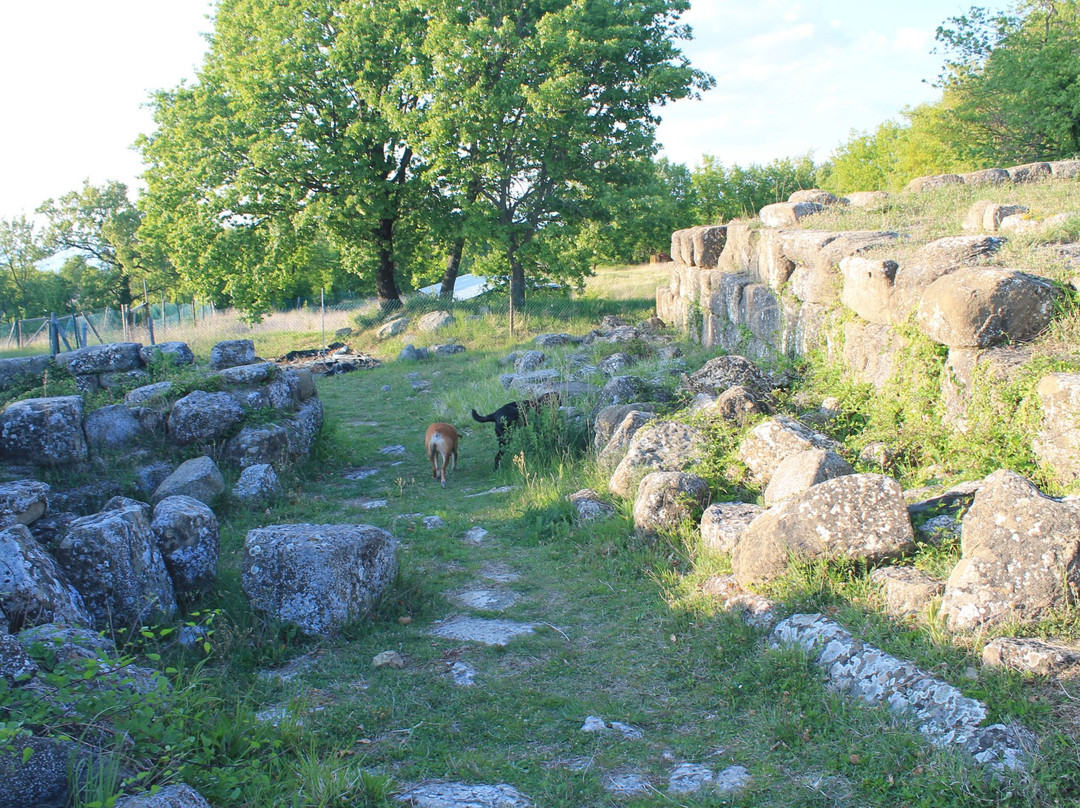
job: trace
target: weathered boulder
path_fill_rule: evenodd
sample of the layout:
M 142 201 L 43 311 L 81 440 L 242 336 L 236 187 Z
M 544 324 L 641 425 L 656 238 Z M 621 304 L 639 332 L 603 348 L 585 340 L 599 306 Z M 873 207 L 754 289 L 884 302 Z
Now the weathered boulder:
M 380 326 L 376 333 L 376 337 L 381 340 L 387 339 L 401 335 L 408 329 L 409 321 L 408 317 L 397 317 Z
M 231 492 L 233 497 L 245 503 L 255 505 L 262 504 L 278 496 L 283 490 L 277 474 L 271 464 L 257 464 L 247 466 L 242 472 Z
M 1043 415 L 1042 423 L 1033 443 L 1033 448 L 1039 461 L 1049 467 L 1062 484 L 1070 486 L 1080 480 L 1080 374 L 1051 373 L 1041 379 L 1037 387 Z
M 115 656 L 117 650 L 114 642 L 99 632 L 83 626 L 60 623 L 48 623 L 22 630 L 15 636 L 28 652 L 35 653 L 37 648 L 46 648 L 57 664 L 83 660 L 103 659 Z
M 730 553 L 747 528 L 763 511 L 761 507 L 751 503 L 723 502 L 710 504 L 702 514 L 700 529 L 703 545 L 706 550 L 719 554 Z
M 801 203 L 806 202 L 815 203 L 825 206 L 835 205 L 840 203 L 840 199 L 835 195 L 829 192 L 814 188 L 815 189 L 805 189 L 796 191 L 789 195 L 788 201 L 792 203 Z
M 142 433 L 142 425 L 130 408 L 122 403 L 106 406 L 88 413 L 85 418 L 83 426 L 89 451 L 95 455 L 125 449 L 138 441 Z
M 13 523 L 28 525 L 45 515 L 47 508 L 47 498 L 50 488 L 49 484 L 33 480 L 18 480 L 7 483 L 0 483 L 0 528 Z
M 602 373 L 609 378 L 618 375 L 627 368 L 635 364 L 635 359 L 628 354 L 623 352 L 617 352 L 604 358 L 599 364 L 599 368 Z
M 741 586 L 767 581 L 783 574 L 792 558 L 808 561 L 820 559 L 864 559 L 875 562 L 900 555 L 914 546 L 914 533 L 899 484 L 891 478 L 875 474 L 851 474 L 825 481 L 763 513 L 747 528 L 732 554 L 732 570 Z
M 945 237 L 920 246 L 912 258 L 899 266 L 893 283 L 892 298 L 893 315 L 895 323 L 903 321 L 917 308 L 925 291 L 936 280 L 961 268 L 986 264 L 1005 243 L 1005 238 L 983 235 Z
M 623 420 L 612 433 L 607 443 L 597 456 L 597 462 L 601 467 L 613 470 L 625 456 L 633 437 L 640 428 L 655 418 L 655 414 L 631 410 L 626 415 Z
M 968 428 L 967 408 L 974 399 L 996 408 L 1006 406 L 999 391 L 1017 378 L 1033 355 L 1030 348 L 1008 345 L 987 349 L 953 348 L 949 351 L 941 377 L 940 410 L 942 421 L 961 433 Z
M 0 634 L 0 679 L 10 686 L 19 680 L 24 680 L 34 675 L 39 669 L 37 664 L 29 655 L 15 636 L 5 632 Z
M 593 419 L 594 439 L 594 448 L 600 452 L 608 443 L 612 435 L 629 413 L 635 411 L 646 413 L 654 413 L 657 405 L 646 402 L 633 402 L 633 403 L 610 405 L 598 411 Z
M 984 230 L 990 232 L 994 232 L 998 230 L 1003 219 L 1012 215 L 1029 212 L 1026 206 L 1015 204 L 1002 204 L 987 200 L 980 200 L 972 205 L 967 214 L 962 225 L 963 230 L 976 231 Z
M 236 366 L 247 365 L 255 362 L 256 358 L 253 340 L 229 340 L 219 342 L 212 347 L 210 358 L 210 368 L 215 371 Z
M 529 350 L 521 352 L 514 363 L 514 368 L 516 373 L 527 373 L 538 369 L 547 362 L 547 356 L 542 351 L 536 350 Z
M 55 552 L 56 561 L 82 596 L 95 626 L 101 630 L 142 625 L 162 616 L 171 616 L 177 608 L 173 586 L 147 518 L 145 503 L 127 500 L 125 505 L 75 520 Z
M 195 360 L 193 352 L 186 343 L 179 341 L 170 341 L 147 346 L 140 346 L 139 355 L 143 365 L 149 365 L 159 361 L 176 366 L 192 365 Z
M 534 338 L 533 343 L 539 347 L 554 347 L 581 343 L 581 338 L 565 333 L 546 333 L 538 335 Z
M 1066 160 L 1050 161 L 1049 164 L 1053 178 L 1058 179 L 1073 179 L 1080 174 L 1080 160 L 1076 159 L 1068 159 Z
M 1035 162 L 1032 163 L 1010 167 L 1006 169 L 1012 181 L 1017 184 L 1035 182 L 1048 179 L 1052 176 L 1052 169 L 1049 163 L 1045 162 Z
M 133 483 L 134 490 L 140 499 L 151 500 L 153 494 L 160 484 L 172 474 L 175 468 L 171 463 L 163 460 L 154 460 L 149 463 L 140 466 L 135 469 Z
M 181 495 L 191 497 L 211 506 L 225 491 L 224 478 L 214 461 L 207 455 L 184 462 L 155 489 L 151 500 L 156 504 L 166 497 Z
M 239 386 L 246 386 L 266 383 L 275 377 L 277 373 L 277 366 L 271 362 L 260 362 L 249 364 L 230 366 L 217 371 L 215 375 L 228 385 Z
M 1033 638 L 997 637 L 983 648 L 982 658 L 983 664 L 991 667 L 1006 668 L 1043 676 L 1075 676 L 1080 674 L 1080 647 L 1059 642 L 1054 642 Z
M 960 184 L 964 184 L 964 179 L 956 174 L 949 173 L 944 174 L 919 177 L 911 180 L 904 188 L 904 193 L 915 193 L 933 190 L 951 185 Z
M 591 489 L 582 489 L 568 496 L 569 501 L 575 506 L 580 520 L 585 521 L 608 518 L 614 515 L 616 509 L 611 504 L 603 500 L 597 492 Z
M 745 357 L 736 355 L 722 355 L 709 360 L 698 370 L 684 377 L 679 388 L 691 393 L 707 393 L 718 395 L 735 386 L 745 387 L 758 397 L 768 396 L 778 384 L 775 380 L 759 369 L 755 363 Z
M 70 512 L 80 516 L 87 516 L 104 509 L 108 501 L 122 493 L 121 487 L 114 480 L 102 479 L 72 487 L 52 487 L 48 494 L 48 512 Z
M 250 531 L 245 539 L 243 577 L 243 588 L 255 610 L 272 618 L 294 624 L 307 636 L 333 636 L 345 623 L 362 617 L 391 583 L 396 571 L 396 538 L 386 531 L 369 525 L 329 525 L 296 524 L 271 526 Z
M 708 505 L 711 496 L 708 484 L 698 476 L 682 472 L 659 471 L 647 474 L 641 481 L 638 487 L 633 509 L 634 529 L 647 536 L 676 530 L 683 522 L 699 520 L 702 510 Z
M 228 440 L 221 454 L 222 460 L 242 468 L 254 465 L 282 463 L 288 461 L 290 457 L 289 432 L 285 427 L 278 424 L 262 424 L 243 427 L 238 433 Z
M 293 417 L 282 424 L 285 428 L 288 435 L 290 459 L 294 461 L 309 455 L 321 430 L 324 419 L 324 412 L 321 399 L 315 397 L 303 402 L 298 408 Z
M 642 477 L 652 471 L 683 471 L 700 459 L 703 451 L 701 430 L 681 423 L 670 421 L 654 421 L 645 425 L 634 434 L 626 453 L 613 474 L 609 483 L 609 490 L 617 496 L 629 497 L 635 492 Z
M 994 185 L 1011 182 L 1012 181 L 1007 170 L 999 168 L 990 168 L 960 174 L 965 184 L 973 186 Z
M 743 425 L 751 418 L 755 416 L 768 414 L 770 410 L 769 405 L 765 399 L 757 395 L 750 389 L 741 385 L 737 385 L 724 391 L 711 403 L 701 408 L 700 413 L 710 417 L 719 417 L 734 424 Z
M 845 366 L 850 369 L 855 378 L 865 383 L 871 384 L 879 390 L 884 388 L 895 372 L 898 357 L 909 346 L 909 340 L 889 326 L 868 324 L 854 319 L 843 323 L 843 361 Z
M 122 797 L 115 803 L 115 808 L 211 808 L 210 803 L 191 787 L 183 783 L 163 786 L 156 791 L 149 791 L 134 795 Z
M 809 449 L 786 457 L 777 465 L 763 493 L 763 500 L 766 508 L 770 508 L 792 497 L 803 493 L 813 486 L 830 479 L 855 473 L 854 469 L 844 458 L 832 451 L 824 449 Z
M 625 376 L 616 376 L 609 379 L 601 390 L 592 412 L 593 419 L 602 410 L 607 407 L 639 401 L 652 399 L 652 386 L 644 379 L 637 376 L 627 375 Z
M 898 269 L 898 264 L 891 260 L 872 260 L 857 256 L 850 256 L 840 261 L 840 268 L 843 278 L 841 301 L 864 320 L 877 324 L 892 324 L 895 320 L 892 296 L 894 282 Z
M 204 591 L 216 580 L 220 543 L 219 523 L 214 513 L 206 504 L 191 497 L 181 495 L 162 498 L 154 507 L 151 528 L 173 582 L 177 596 L 191 597 Z
M 80 376 L 95 374 L 124 372 L 141 369 L 143 365 L 140 355 L 141 344 L 124 342 L 91 346 L 58 354 L 55 359 L 67 368 L 73 375 Z
M 825 206 L 815 202 L 781 202 L 764 206 L 759 212 L 759 218 L 766 227 L 795 227 L 804 219 L 825 209 Z
M 73 742 L 55 740 L 43 737 L 16 736 L 0 748 L 0 808 L 66 808 L 71 804 L 70 779 L 74 759 L 88 759 L 89 754 Z
M 918 320 L 930 338 L 951 347 L 968 348 L 984 348 L 1006 340 L 1019 341 L 1031 340 L 1044 330 L 1053 317 L 1057 292 L 1053 285 L 1044 279 L 1018 271 L 993 267 L 960 269 L 933 282 L 924 292 L 917 310 Z
M 825 449 L 836 452 L 841 451 L 840 443 L 814 430 L 790 416 L 779 415 L 754 427 L 741 443 L 738 454 L 740 460 L 745 463 L 754 479 L 763 485 L 768 483 L 777 467 L 789 456 L 812 449 Z
M 427 348 L 423 347 L 417 348 L 411 344 L 404 345 L 399 353 L 398 359 L 402 361 L 419 361 L 427 359 L 429 355 Z
M 90 622 L 90 616 L 80 594 L 71 584 L 54 559 L 38 542 L 24 525 L 12 525 L 0 530 L 0 605 L 10 624 L 22 627 L 29 627 L 52 622 L 61 622 L 78 624 Z
M 519 391 L 529 397 L 537 397 L 539 388 L 556 382 L 561 374 L 557 369 L 540 369 L 511 375 L 508 389 Z
M 232 395 L 224 392 L 212 393 L 196 390 L 175 402 L 170 412 L 167 423 L 169 433 L 173 441 L 181 445 L 210 443 L 224 436 L 244 419 L 244 410 Z
M 1055 501 L 1045 496 L 1030 482 L 1012 471 L 1000 470 L 987 477 L 962 521 L 961 558 L 948 579 L 942 603 L 942 611 L 954 629 L 974 628 L 1007 619 L 1037 620 L 1069 605 L 1072 593 L 1080 586 L 1080 511 L 1074 505 Z
M 168 397 L 174 387 L 173 381 L 165 381 L 140 387 L 130 391 L 124 396 L 124 403 L 130 407 L 148 407 L 163 410 L 169 407 Z
M 60 466 L 79 463 L 87 460 L 88 452 L 83 426 L 83 400 L 81 396 L 54 397 L 25 399 L 11 403 L 0 414 L 0 458 L 5 457 L 42 466 Z
M 18 383 L 37 383 L 53 362 L 48 354 L 39 356 L 0 358 L 0 390 L 8 389 Z
M 944 583 L 913 567 L 905 566 L 886 566 L 874 570 L 871 574 L 871 580 L 882 588 L 886 609 L 892 616 L 901 617 L 925 613 L 932 600 L 943 593 Z
M 434 332 L 453 324 L 454 320 L 453 315 L 445 311 L 433 311 L 426 313 L 418 318 L 415 323 L 415 327 L 417 331 L 424 333 Z
M 883 191 L 848 192 L 845 197 L 848 201 L 849 206 L 863 208 L 878 207 L 883 206 L 890 200 L 890 193 Z

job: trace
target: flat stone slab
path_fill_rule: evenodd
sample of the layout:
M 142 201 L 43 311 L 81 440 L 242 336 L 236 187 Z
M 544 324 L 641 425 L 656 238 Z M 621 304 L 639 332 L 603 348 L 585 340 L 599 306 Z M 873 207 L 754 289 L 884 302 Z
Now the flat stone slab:
M 461 783 L 424 783 L 410 788 L 396 795 L 395 800 L 420 808 L 525 808 L 531 805 L 528 799 L 516 789 L 507 784 L 489 785 L 473 785 Z
M 480 610 L 495 611 L 504 611 L 514 605 L 521 598 L 517 593 L 503 590 L 485 589 L 480 589 L 456 593 L 452 596 L 455 601 L 469 608 Z
M 345 472 L 344 477 L 349 480 L 360 481 L 368 478 L 374 476 L 379 473 L 379 470 L 374 468 L 356 468 Z
M 514 486 L 510 485 L 503 486 L 492 488 L 487 491 L 466 495 L 466 498 L 473 498 L 508 492 L 514 490 Z
M 401 445 L 392 445 L 390 446 L 383 447 L 378 450 L 381 454 L 396 456 L 404 455 L 407 451 L 405 446 Z
M 450 673 L 453 679 L 455 685 L 462 687 L 468 687 L 476 685 L 475 679 L 476 673 L 475 669 L 463 662 L 457 661 L 452 664 L 450 668 Z
M 615 796 L 634 796 L 649 793 L 653 789 L 647 778 L 637 773 L 618 773 L 607 776 L 604 782 L 604 789 Z
M 466 542 L 471 544 L 478 545 L 483 543 L 485 539 L 489 534 L 487 530 L 478 526 L 470 529 L 465 533 L 463 537 Z
M 484 619 L 461 616 L 455 616 L 434 625 L 431 631 L 433 635 L 451 639 L 478 642 L 485 645 L 504 646 L 511 640 L 520 635 L 533 633 L 534 629 L 533 625 L 513 621 Z
M 512 583 L 520 580 L 521 576 L 502 563 L 486 563 L 481 571 L 481 577 L 497 583 Z

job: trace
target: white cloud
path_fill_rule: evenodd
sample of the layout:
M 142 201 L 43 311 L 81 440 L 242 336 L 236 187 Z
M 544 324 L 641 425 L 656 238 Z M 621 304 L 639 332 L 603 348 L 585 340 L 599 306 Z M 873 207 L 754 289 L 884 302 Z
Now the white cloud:
M 898 52 L 923 52 L 932 47 L 936 35 L 929 30 L 916 28 L 901 28 L 895 32 L 893 40 L 893 49 Z

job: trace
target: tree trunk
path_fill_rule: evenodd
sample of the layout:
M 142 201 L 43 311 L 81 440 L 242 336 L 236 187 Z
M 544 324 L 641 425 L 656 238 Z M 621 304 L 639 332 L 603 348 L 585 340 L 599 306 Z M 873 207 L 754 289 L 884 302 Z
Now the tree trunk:
M 395 277 L 395 266 L 393 252 L 393 240 L 394 220 L 390 218 L 382 218 L 376 234 L 379 247 L 379 260 L 376 277 L 376 289 L 380 305 L 383 312 L 388 312 L 401 307 L 401 300 Z
M 463 235 L 458 237 L 452 245 L 441 284 L 440 297 L 444 299 L 452 299 L 465 243 L 465 238 Z
M 517 257 L 516 251 L 511 250 L 508 256 L 511 269 L 510 286 L 510 301 L 515 311 L 522 311 L 525 304 L 525 281 L 524 270 L 520 262 Z

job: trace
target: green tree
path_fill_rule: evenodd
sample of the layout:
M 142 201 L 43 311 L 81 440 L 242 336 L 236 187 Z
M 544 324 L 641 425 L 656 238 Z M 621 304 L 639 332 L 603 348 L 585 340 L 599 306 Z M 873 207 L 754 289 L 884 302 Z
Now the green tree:
M 753 217 L 763 206 L 786 200 L 793 191 L 815 187 L 817 169 L 809 154 L 800 157 L 776 159 L 765 165 L 752 164 L 744 168 L 737 165 L 727 168 L 713 156 L 705 155 L 700 164 L 691 173 L 696 224 L 715 224 L 741 217 Z
M 400 223 L 416 182 L 415 150 L 405 138 L 409 117 L 421 112 L 427 96 L 413 92 L 403 81 L 414 70 L 424 73 L 419 48 L 425 19 L 420 9 L 400 0 L 288 0 L 221 0 L 207 56 L 194 84 L 158 94 L 153 101 L 158 130 L 140 143 L 147 163 L 146 238 L 161 246 L 190 287 L 210 296 L 225 296 L 243 310 L 256 314 L 270 310 L 302 274 L 332 281 L 339 266 L 371 285 L 387 308 L 401 304 L 396 265 Z M 321 245 L 319 256 L 334 260 L 311 266 L 313 245 Z
M 39 273 L 36 263 L 47 255 L 33 222 L 24 216 L 19 216 L 9 220 L 0 220 L 0 319 L 4 320 L 26 316 L 31 313 L 36 316 L 45 310 L 41 301 L 34 298 Z
M 469 189 L 476 189 L 475 225 L 501 253 L 515 307 L 523 305 L 527 277 L 588 272 L 587 251 L 555 248 L 577 243 L 582 224 L 611 198 L 609 189 L 627 176 L 627 163 L 655 153 L 656 107 L 711 85 L 711 78 L 692 68 L 675 43 L 690 34 L 678 21 L 690 3 L 681 0 L 438 0 L 421 3 L 428 15 L 428 32 L 423 48 L 431 63 L 430 79 L 413 72 L 431 93 L 431 104 L 422 123 L 422 157 L 454 197 L 467 198 Z

